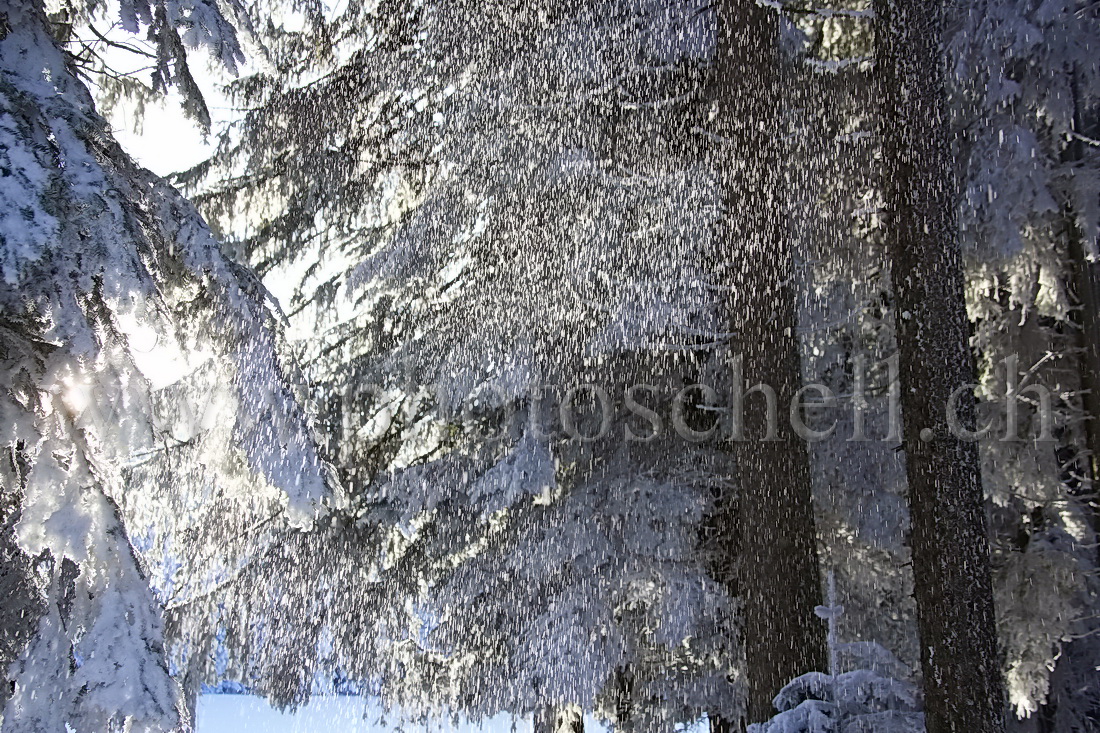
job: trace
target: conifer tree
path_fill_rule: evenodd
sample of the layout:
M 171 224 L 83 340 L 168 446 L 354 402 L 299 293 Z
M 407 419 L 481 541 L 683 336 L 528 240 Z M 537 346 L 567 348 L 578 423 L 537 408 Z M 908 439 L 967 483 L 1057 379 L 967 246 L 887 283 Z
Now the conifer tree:
M 78 62 L 61 47 L 40 2 L 15 0 L 4 5 L 0 17 L 0 405 L 5 425 L 0 480 L 4 511 L 5 583 L 16 573 L 15 592 L 4 598 L 23 619 L 10 630 L 20 640 L 31 637 L 8 669 L 12 677 L 2 722 L 4 732 L 51 730 L 173 730 L 187 722 L 188 711 L 169 672 L 162 626 L 166 584 L 185 596 L 221 582 L 245 552 L 233 533 L 268 512 L 280 525 L 304 527 L 323 514 L 333 484 L 315 446 L 293 369 L 280 356 L 278 327 L 261 284 L 226 258 L 196 210 L 164 181 L 137 167 L 118 146 L 77 74 Z M 123 20 L 153 28 L 170 60 L 181 28 L 196 23 L 194 41 L 235 46 L 231 26 L 210 4 L 194 3 L 187 14 L 166 14 L 165 7 L 125 3 Z M 152 579 L 141 550 L 184 534 L 216 507 L 224 542 L 193 546 L 194 573 Z M 12 541 L 25 556 L 12 557 Z M 204 34 L 220 29 L 216 42 Z
M 992 585 L 978 446 L 961 431 L 974 431 L 973 360 L 970 349 L 957 225 L 955 188 L 946 115 L 947 98 L 942 47 L 942 3 L 886 0 L 875 5 L 879 44 L 877 63 L 881 81 L 887 247 L 890 255 L 900 366 L 900 389 L 911 526 L 910 536 L 925 696 L 925 717 L 929 733 L 1004 731 L 1003 683 L 997 663 L 998 656 Z
M 727 493 L 718 506 L 715 532 L 721 537 L 721 572 L 742 604 L 742 629 L 748 685 L 747 722 L 759 722 L 770 716 L 772 698 L 789 679 L 825 666 L 824 631 L 812 613 L 820 598 L 808 447 L 794 431 L 785 408 L 792 404 L 801 384 L 801 362 L 797 331 L 791 245 L 783 213 L 783 150 L 780 140 L 786 122 L 781 94 L 782 60 L 779 51 L 779 15 L 755 1 L 719 3 L 716 63 L 720 135 L 728 141 L 722 160 L 724 191 L 723 219 L 720 224 L 723 244 L 719 264 L 730 320 L 732 377 L 734 390 L 743 394 L 758 383 L 771 392 L 743 396 L 743 404 L 731 404 L 735 420 L 744 420 L 730 436 L 735 463 L 736 500 Z M 736 723 L 715 718 L 711 730 L 727 730 Z

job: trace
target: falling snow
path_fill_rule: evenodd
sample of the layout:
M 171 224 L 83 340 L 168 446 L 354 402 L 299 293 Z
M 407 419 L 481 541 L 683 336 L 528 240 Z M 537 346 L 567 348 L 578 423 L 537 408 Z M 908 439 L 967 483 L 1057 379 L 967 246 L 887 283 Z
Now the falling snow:
M 0 704 L 2 733 L 219 730 L 233 714 L 258 729 L 467 730 L 809 733 L 1083 733 L 1100 730 L 1100 458 L 1100 6 L 1090 0 L 376 0 L 0 0 Z M 162 178 L 167 160 L 201 163 Z

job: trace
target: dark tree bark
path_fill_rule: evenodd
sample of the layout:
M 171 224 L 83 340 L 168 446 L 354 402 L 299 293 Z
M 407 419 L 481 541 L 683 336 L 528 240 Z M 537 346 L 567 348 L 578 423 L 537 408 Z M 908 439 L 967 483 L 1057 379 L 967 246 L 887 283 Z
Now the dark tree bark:
M 1100 479 L 1100 267 L 1088 260 L 1085 254 L 1083 238 L 1073 217 L 1075 212 L 1068 211 L 1066 215 L 1067 226 L 1071 228 L 1069 236 L 1069 249 L 1072 260 L 1072 290 L 1077 307 L 1073 314 L 1073 321 L 1079 330 L 1081 358 L 1080 370 L 1082 378 L 1083 401 L 1087 419 L 1085 426 L 1086 446 L 1090 453 L 1088 464 L 1090 476 L 1095 487 Z
M 753 0 L 723 0 L 718 3 L 718 39 L 715 88 L 719 105 L 718 134 L 724 139 L 720 161 L 725 173 L 725 204 L 718 268 L 728 292 L 728 310 L 733 341 L 734 380 L 745 390 L 761 382 L 774 389 L 776 409 L 769 415 L 764 394 L 744 394 L 740 434 L 729 443 L 734 456 L 737 498 L 726 495 L 719 500 L 713 523 L 717 538 L 717 573 L 742 603 L 742 640 L 748 677 L 747 720 L 734 721 L 712 718 L 712 731 L 735 730 L 773 716 L 772 700 L 784 684 L 804 672 L 826 669 L 825 629 L 813 612 L 821 598 L 807 444 L 793 432 L 787 410 L 801 384 L 801 363 L 797 332 L 791 249 L 783 211 L 781 72 L 777 13 Z
M 615 733 L 634 733 L 633 716 L 633 710 L 634 680 L 633 675 L 629 667 L 620 667 L 615 670 L 614 681 L 615 696 L 614 701 L 614 727 Z
M 911 545 L 925 697 L 927 733 L 991 733 L 1004 730 L 1003 685 L 999 671 L 988 544 L 977 442 L 963 438 L 958 428 L 973 430 L 976 406 L 968 385 L 974 377 L 956 221 L 956 195 L 946 117 L 945 70 L 940 45 L 943 6 L 941 0 L 876 0 L 878 67 L 881 82 L 883 151 L 887 213 L 887 245 L 891 259 L 895 301 L 903 432 L 911 522 Z M 950 410 L 952 395 L 957 395 L 957 411 Z M 958 416 L 953 427 L 950 412 Z
M 1077 212 L 1067 203 L 1062 214 L 1067 226 L 1068 251 L 1070 258 L 1072 293 L 1076 301 L 1072 317 L 1079 334 L 1081 386 L 1083 393 L 1083 405 L 1086 414 L 1085 431 L 1086 448 L 1090 453 L 1087 468 L 1094 490 L 1100 480 L 1100 264 L 1090 261 L 1086 254 L 1085 237 L 1077 220 Z M 1074 69 L 1074 125 L 1078 133 L 1084 133 L 1083 118 Z M 1075 138 L 1066 152 L 1069 161 L 1076 162 L 1084 159 L 1083 141 Z M 1094 528 L 1100 533 L 1100 510 L 1095 499 L 1089 504 Z
M 44 610 L 44 600 L 36 588 L 34 562 L 20 548 L 16 541 L 14 527 L 19 514 L 14 491 L 8 493 L 5 488 L 0 487 L 0 711 L 12 693 L 13 682 L 7 676 L 10 668 L 34 634 L 38 622 Z
M 584 733 L 583 715 L 579 709 L 574 707 L 564 708 L 552 706 L 547 706 L 534 714 L 533 733 Z
M 1072 261 L 1072 291 L 1077 307 L 1073 314 L 1073 321 L 1079 330 L 1080 370 L 1082 379 L 1083 401 L 1086 414 L 1085 433 L 1086 446 L 1090 453 L 1088 463 L 1089 473 L 1095 487 L 1100 479 L 1100 268 L 1086 258 L 1081 234 L 1073 217 L 1075 212 L 1067 211 L 1066 218 L 1067 226 L 1071 228 L 1069 236 L 1069 251 Z

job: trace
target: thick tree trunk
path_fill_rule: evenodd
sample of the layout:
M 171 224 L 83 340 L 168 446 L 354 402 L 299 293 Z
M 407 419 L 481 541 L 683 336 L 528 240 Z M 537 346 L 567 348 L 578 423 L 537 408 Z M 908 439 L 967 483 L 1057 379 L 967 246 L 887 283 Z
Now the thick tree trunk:
M 1069 243 L 1073 274 L 1073 293 L 1077 301 L 1073 319 L 1080 332 L 1081 367 L 1083 398 L 1087 419 L 1085 426 L 1086 445 L 1090 453 L 1088 465 L 1094 486 L 1100 481 L 1100 269 L 1086 257 L 1082 236 L 1073 218 L 1075 213 L 1067 210 L 1066 217 L 1067 223 L 1071 228 Z
M 1076 213 L 1071 205 L 1067 205 L 1063 213 L 1067 228 L 1071 272 L 1072 292 L 1076 300 L 1072 318 L 1079 331 L 1081 385 L 1083 392 L 1083 405 L 1086 414 L 1085 433 L 1086 447 L 1090 454 L 1087 467 L 1093 490 L 1100 484 L 1100 263 L 1091 261 L 1086 250 L 1085 237 L 1079 225 Z M 1078 133 L 1084 133 L 1084 128 L 1076 79 L 1077 71 L 1074 69 L 1074 125 Z M 1066 152 L 1071 163 L 1084 160 L 1083 141 L 1075 139 Z M 1094 529 L 1100 533 L 1100 509 L 1095 499 L 1090 504 Z
M 793 432 L 787 411 L 801 383 L 801 362 L 797 338 L 792 259 L 783 210 L 783 160 L 777 13 L 753 0 L 721 0 L 718 5 L 717 91 L 719 106 L 718 134 L 725 140 L 721 162 L 725 170 L 724 244 L 718 256 L 723 285 L 727 285 L 730 329 L 736 335 L 731 359 L 742 366 L 733 377 L 746 389 L 761 382 L 775 390 L 777 408 L 770 416 L 762 394 L 748 394 L 743 401 L 742 439 L 731 441 L 738 498 L 725 496 L 719 501 L 713 527 L 717 535 L 718 573 L 742 603 L 742 640 L 748 677 L 747 720 L 731 721 L 712 717 L 712 731 L 729 731 L 773 716 L 772 699 L 784 684 L 804 672 L 826 669 L 825 630 L 814 614 L 820 592 L 807 444 Z
M 903 432 L 911 519 L 911 544 L 925 696 L 927 733 L 990 733 L 1004 730 L 1002 681 L 999 672 L 988 546 L 977 443 L 960 437 L 958 426 L 972 431 L 975 415 L 973 395 L 965 385 L 973 381 L 974 368 L 971 354 L 955 213 L 956 198 L 945 112 L 944 63 L 940 49 L 942 2 L 938 0 L 877 0 L 879 72 L 882 85 L 887 234 L 895 299 Z M 959 389 L 955 427 L 949 417 L 951 398 Z

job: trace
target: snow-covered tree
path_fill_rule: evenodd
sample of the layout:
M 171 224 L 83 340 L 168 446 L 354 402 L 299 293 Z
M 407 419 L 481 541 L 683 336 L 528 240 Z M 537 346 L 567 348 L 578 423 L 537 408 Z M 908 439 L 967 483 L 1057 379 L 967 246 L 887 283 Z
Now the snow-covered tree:
M 1085 356 L 1098 345 L 1083 323 L 1095 314 L 1095 305 L 1080 302 L 1081 283 L 1096 255 L 1096 232 L 1100 222 L 1100 158 L 1087 140 L 1086 120 L 1095 118 L 1100 91 L 1097 69 L 1091 60 L 1100 26 L 1095 7 L 1077 2 L 1003 2 L 980 0 L 960 7 L 948 45 L 954 64 L 956 150 L 965 187 L 962 215 L 963 251 L 968 260 L 968 301 L 980 371 L 979 396 L 989 403 L 979 422 L 992 428 L 982 443 L 983 479 L 994 508 L 992 513 L 998 612 L 1010 704 L 1022 719 L 1037 713 L 1049 694 L 1060 699 L 1056 709 L 1041 711 L 1038 718 L 1060 715 L 1058 730 L 1088 730 L 1094 724 L 1098 689 L 1084 659 L 1095 656 L 1096 564 L 1097 518 L 1089 450 L 1095 450 L 1095 367 Z M 1011 424 L 1004 403 L 1015 401 L 1017 421 Z M 1054 677 L 1069 685 L 1055 692 L 1049 685 Z M 1035 387 L 1049 391 L 1049 404 L 1044 406 Z M 1062 674 L 1050 674 L 1055 665 L 1066 665 Z
M 1091 507 L 1083 409 L 1090 368 L 1079 356 L 1083 345 L 1071 234 L 1092 231 L 1090 182 L 1096 174 L 1092 147 L 1080 142 L 1095 107 L 1090 71 L 1076 76 L 1076 98 L 1070 99 L 1076 69 L 1085 66 L 1096 20 L 1087 5 L 982 2 L 954 5 L 945 43 L 951 59 L 951 116 L 959 178 L 965 191 L 961 215 L 968 304 L 979 376 L 979 424 L 991 428 L 981 440 L 982 477 L 989 504 L 998 626 L 1011 702 L 1022 729 L 1048 730 L 1056 710 L 1061 725 L 1088 728 L 1097 693 L 1091 680 L 1080 676 L 1090 656 L 1094 610 L 1095 514 Z M 808 367 L 841 395 L 853 395 L 852 354 L 865 354 L 866 435 L 883 436 L 891 431 L 885 399 L 890 376 L 882 363 L 893 350 L 893 295 L 882 283 L 878 181 L 870 177 L 880 142 L 873 133 L 874 94 L 858 59 L 871 52 L 866 10 L 851 4 L 850 12 L 798 18 L 818 58 L 816 79 L 827 93 L 808 92 L 810 114 L 829 122 L 812 151 L 820 214 L 808 228 L 813 288 L 804 320 L 813 329 Z M 912 664 L 907 558 L 903 541 L 906 524 L 898 457 L 889 441 L 848 442 L 853 426 L 843 418 L 834 437 L 815 445 L 815 481 L 827 564 L 838 569 L 848 611 L 843 624 L 851 636 L 881 640 Z M 1028 386 L 1049 389 L 1052 440 L 1032 440 L 1042 432 L 1037 393 Z M 1001 439 L 1008 433 L 1007 394 L 1011 379 L 1023 391 L 1017 403 L 1016 442 Z M 1069 686 L 1050 693 L 1060 701 L 1044 709 L 1041 704 L 1051 678 Z
M 175 593 L 197 592 L 233 571 L 241 541 L 187 548 L 167 541 L 193 530 L 216 504 L 225 526 L 252 524 L 257 513 L 277 512 L 280 524 L 309 525 L 324 511 L 331 484 L 316 448 L 291 369 L 280 356 L 277 323 L 260 282 L 226 258 L 196 210 L 165 182 L 136 166 L 119 148 L 76 73 L 79 65 L 60 45 L 40 3 L 15 0 L 0 8 L 0 331 L 5 458 L 0 476 L 5 508 L 5 542 L 15 541 L 24 558 L 4 553 L 20 574 L 12 601 L 30 597 L 18 610 L 36 627 L 11 669 L 14 690 L 3 710 L 3 731 L 174 730 L 188 716 L 165 656 L 162 614 L 166 585 L 149 575 L 144 549 L 156 544 L 177 561 L 194 560 L 203 570 L 171 578 Z M 193 43 L 210 45 L 224 58 L 232 29 L 214 5 L 122 4 L 123 22 L 151 27 L 171 61 L 181 32 Z
M 620 730 L 661 730 L 676 721 L 740 716 L 746 683 L 737 625 L 746 616 L 715 573 L 715 507 L 738 492 L 725 454 L 670 434 L 671 397 L 695 380 L 728 390 L 725 349 L 737 346 L 722 304 L 749 302 L 716 282 L 724 161 L 711 75 L 717 14 L 704 4 L 634 1 L 485 3 L 384 1 L 377 3 L 224 3 L 52 4 L 47 17 L 30 5 L 0 22 L 5 54 L 10 206 L 4 212 L 5 352 L 12 432 L 0 511 L 0 588 L 13 599 L 0 605 L 0 662 L 18 657 L 15 706 L 29 705 L 27 681 L 53 664 L 73 695 L 55 713 L 75 720 L 130 694 L 111 681 L 143 674 L 166 701 L 141 708 L 167 722 L 178 704 L 159 650 L 190 696 L 202 682 L 230 676 L 280 704 L 299 704 L 323 678 L 349 678 L 417 716 L 431 709 L 552 713 L 571 726 L 578 707 L 594 709 Z M 967 301 L 978 362 L 979 425 L 994 421 L 981 446 L 1003 664 L 1021 730 L 1090 730 L 1096 713 L 1096 512 L 1088 469 L 1089 344 L 1080 275 L 1095 241 L 1094 4 L 971 0 L 957 4 L 946 40 L 954 65 L 950 113 L 960 178 Z M 780 26 L 791 67 L 783 101 L 783 168 L 752 171 L 768 194 L 789 240 L 778 284 L 797 294 L 803 380 L 828 383 L 846 407 L 867 399 L 860 417 L 845 409 L 834 433 L 810 447 L 819 545 L 850 611 L 839 622 L 845 638 L 874 639 L 912 665 L 918 658 L 906 540 L 905 465 L 889 404 L 898 314 L 885 250 L 872 50 L 875 15 L 866 0 L 792 1 L 752 9 Z M 258 280 L 222 256 L 198 217 L 173 191 L 125 160 L 76 79 L 93 81 L 103 105 L 140 104 L 172 83 L 197 121 L 225 133 L 214 159 L 180 178 L 239 262 L 254 268 L 287 314 L 287 341 L 279 339 Z M 320 433 L 349 491 L 348 501 L 300 532 L 322 493 L 302 413 L 288 358 L 306 370 Z M 210 121 L 191 65 L 211 52 L 229 73 L 250 40 L 258 51 L 245 75 L 228 86 L 240 118 Z M 1053 440 L 1004 441 L 1004 393 L 1015 383 L 1019 434 L 1042 433 L 1035 383 L 1052 390 Z M 596 384 L 615 415 L 605 436 L 584 442 L 565 436 L 558 407 L 570 395 L 584 436 L 602 431 Z M 101 665 L 115 610 L 135 623 L 117 645 L 138 667 Z M 683 406 L 687 425 L 706 432 L 716 412 L 697 390 Z M 151 82 L 115 72 L 106 49 L 148 60 Z M 804 680 L 787 720 L 829 701 Z M 664 431 L 652 441 L 623 441 L 623 426 L 645 438 L 654 426 L 630 401 L 658 410 Z M 116 17 L 147 38 L 117 47 Z M 82 544 L 56 528 L 89 526 Z M 33 257 L 22 242 L 57 242 Z M 737 282 L 760 281 L 750 260 Z
M 838 621 L 844 614 L 844 607 L 835 603 L 835 584 L 830 577 L 830 605 L 817 607 L 816 614 L 828 621 L 829 672 L 815 671 L 800 676 L 788 683 L 774 699 L 774 707 L 779 713 L 766 722 L 750 726 L 747 733 L 922 733 L 925 729 L 920 691 L 910 680 L 911 670 L 888 650 L 874 642 L 841 643 L 838 634 Z
M 195 172 L 215 184 L 200 200 L 284 299 L 352 497 L 347 520 L 317 544 L 316 553 L 369 576 L 369 596 L 396 613 L 366 613 L 360 591 L 321 603 L 341 664 L 379 682 L 393 700 L 421 705 L 443 699 L 472 712 L 541 710 L 546 704 L 605 708 L 613 720 L 628 706 L 638 727 L 653 719 L 691 720 L 730 696 L 724 674 L 736 654 L 722 648 L 731 618 L 723 589 L 709 580 L 697 543 L 724 457 L 705 447 L 684 446 L 667 423 L 670 397 L 707 368 L 706 348 L 720 342 L 704 267 L 716 189 L 691 128 L 707 114 L 699 66 L 710 43 L 705 18 L 694 5 L 554 3 L 480 6 L 443 2 L 421 6 L 364 8 L 309 33 L 344 38 L 347 46 L 326 72 L 289 67 L 236 85 L 255 111 L 231 129 L 216 161 Z M 571 390 L 592 383 L 607 391 L 610 408 L 625 416 L 626 388 L 638 382 L 655 386 L 631 398 L 665 408 L 665 432 L 652 444 L 624 444 L 621 419 L 596 441 L 578 441 L 565 434 L 557 407 Z M 589 390 L 574 392 L 581 434 L 599 433 Z M 344 559 L 320 549 L 333 542 L 359 551 Z M 630 677 L 630 706 L 622 702 L 622 677 Z M 647 422 L 634 418 L 632 432 L 645 437 Z M 286 36 L 286 49 L 310 42 Z M 314 637 L 299 637 L 307 656 Z

